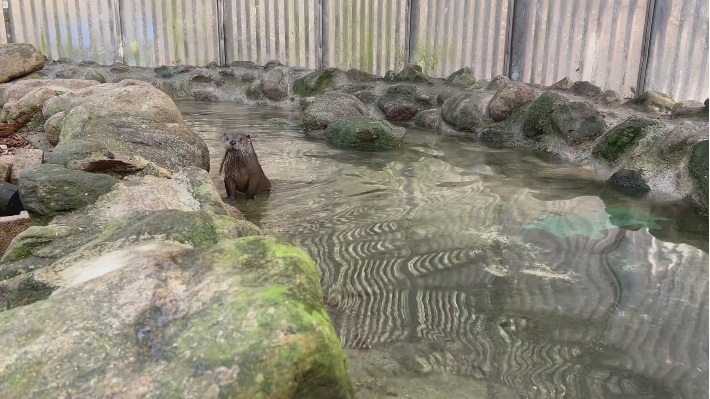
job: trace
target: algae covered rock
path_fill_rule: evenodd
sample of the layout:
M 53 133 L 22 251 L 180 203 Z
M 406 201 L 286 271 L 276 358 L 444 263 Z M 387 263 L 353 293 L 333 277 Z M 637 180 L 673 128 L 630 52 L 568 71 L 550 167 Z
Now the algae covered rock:
M 293 85 L 293 92 L 302 97 L 308 97 L 323 93 L 336 87 L 337 80 L 344 79 L 344 72 L 336 68 L 327 68 L 312 72 L 296 80 Z
M 0 356 L 2 375 L 0 389 L 8 399 L 44 396 L 85 398 L 106 397 L 120 391 L 122 397 L 141 397 L 148 393 L 157 397 L 188 396 L 203 398 L 349 398 L 353 396 L 348 364 L 322 303 L 322 294 L 315 265 L 305 252 L 272 238 L 248 237 L 198 249 L 172 244 L 157 247 L 146 244 L 131 248 L 134 252 L 113 252 L 115 271 L 61 289 L 45 300 L 0 313 L 0 344 L 5 349 Z
M 83 80 L 90 80 L 95 81 L 101 83 L 106 83 L 106 81 L 103 75 L 93 69 L 90 69 L 90 68 L 83 71 L 78 74 L 77 78 Z
M 110 191 L 119 182 L 108 175 L 69 170 L 56 165 L 45 164 L 30 168 L 24 171 L 20 178 L 20 195 L 22 203 L 32 218 L 34 224 L 44 224 L 57 214 L 73 211 L 95 202 L 98 197 Z
M 475 79 L 471 70 L 468 66 L 452 73 L 446 80 L 447 84 L 458 88 L 467 89 L 473 87 L 476 83 L 476 79 Z
M 593 150 L 593 154 L 598 158 L 612 164 L 616 164 L 624 155 L 629 153 L 649 132 L 663 128 L 663 124 L 655 120 L 639 117 L 633 117 L 613 128 L 597 145 Z
M 544 135 L 554 134 L 564 139 L 567 144 L 573 145 L 592 140 L 604 132 L 606 128 L 606 123 L 601 113 L 593 106 L 585 101 L 575 101 L 555 91 L 546 91 L 531 104 L 522 120 L 522 130 L 527 138 L 537 139 Z
M 699 193 L 700 201 L 705 213 L 707 213 L 708 207 L 708 165 L 709 161 L 708 140 L 706 140 L 695 144 L 692 148 L 692 151 L 688 168 L 691 176 Z
M 379 80 L 378 76 L 366 72 L 358 69 L 353 68 L 348 71 L 346 75 L 349 80 L 356 82 L 362 82 L 360 83 L 369 82 L 373 82 Z
M 496 91 L 500 89 L 503 85 L 509 82 L 510 82 L 510 80 L 507 76 L 501 75 L 497 75 L 489 82 L 485 88 L 488 90 Z
M 414 121 L 415 125 L 419 127 L 428 128 L 436 128 L 439 122 L 440 111 L 437 109 L 432 109 L 430 110 L 422 111 L 417 114 Z
M 41 70 L 45 64 L 45 57 L 32 44 L 20 43 L 10 43 L 6 44 L 0 44 L 0 83 L 8 81 L 14 78 L 23 76 L 35 71 Z
M 360 116 L 367 115 L 368 111 L 365 105 L 355 97 L 347 93 L 333 92 L 329 92 L 317 97 L 305 110 L 303 120 L 305 131 L 325 130 L 331 122 L 340 119 L 355 116 Z
M 397 127 L 388 122 L 370 117 L 351 117 L 338 120 L 329 125 L 325 135 L 329 143 L 333 144 L 340 147 L 351 148 L 362 150 L 380 150 L 398 147 L 401 143 L 405 133 L 405 128 Z

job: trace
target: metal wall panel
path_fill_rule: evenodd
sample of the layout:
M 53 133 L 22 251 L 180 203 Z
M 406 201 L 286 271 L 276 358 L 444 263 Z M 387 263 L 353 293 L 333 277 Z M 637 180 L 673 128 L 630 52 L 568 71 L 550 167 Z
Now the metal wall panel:
M 653 90 L 669 94 L 677 100 L 693 100 L 704 101 L 708 96 L 708 2 L 704 0 L 656 0 L 651 34 L 648 65 L 645 77 L 645 90 Z
M 50 59 L 68 58 L 75 61 L 92 60 L 104 64 L 110 64 L 119 60 L 119 43 L 115 16 L 117 8 L 114 0 L 12 0 L 10 4 L 12 9 L 12 17 L 16 37 L 15 42 L 31 43 Z
M 320 1 L 308 0 L 225 0 L 224 9 L 225 47 L 227 63 L 237 60 L 254 62 L 261 65 L 274 59 L 288 65 L 315 68 L 320 67 L 320 26 L 321 20 Z
M 411 18 L 413 41 L 410 51 L 411 63 L 419 63 L 431 76 L 446 76 L 459 69 L 467 66 L 471 68 L 475 77 L 489 79 L 504 72 L 506 33 L 508 26 L 508 0 L 413 0 L 413 8 L 418 7 L 418 11 Z
M 633 96 L 631 88 L 637 85 L 648 0 L 524 0 L 515 2 L 514 29 L 512 52 L 511 79 L 521 81 L 549 85 L 565 77 L 575 80 L 586 80 L 604 88 L 617 90 L 626 96 Z
M 201 66 L 213 62 L 219 62 L 219 44 L 217 0 L 120 0 L 121 18 L 125 62 L 130 65 L 153 67 L 160 65 L 174 65 L 185 64 Z
M 407 19 L 408 9 L 406 0 L 329 0 L 324 8 L 325 22 L 324 65 L 345 69 L 356 68 L 383 76 L 387 70 L 400 70 L 406 63 Z
M 0 44 L 4 44 L 7 43 L 6 29 L 5 20 L 2 7 L 0 2 Z

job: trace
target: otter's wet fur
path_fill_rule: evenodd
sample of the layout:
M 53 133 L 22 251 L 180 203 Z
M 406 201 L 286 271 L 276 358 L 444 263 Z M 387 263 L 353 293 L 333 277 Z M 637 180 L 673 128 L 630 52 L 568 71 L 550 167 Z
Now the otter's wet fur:
M 232 133 L 224 135 L 223 145 L 225 150 L 220 166 L 220 175 L 224 169 L 224 181 L 227 194 L 230 199 L 236 199 L 236 193 L 240 192 L 245 194 L 247 199 L 254 199 L 258 193 L 270 190 L 271 184 L 263 171 L 253 147 L 250 136 L 242 134 Z

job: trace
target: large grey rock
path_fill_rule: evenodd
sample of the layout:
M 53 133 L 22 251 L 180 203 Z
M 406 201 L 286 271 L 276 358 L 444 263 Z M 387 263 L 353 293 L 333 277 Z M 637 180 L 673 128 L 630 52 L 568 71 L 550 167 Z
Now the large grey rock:
M 404 128 L 394 126 L 389 122 L 370 117 L 361 116 L 345 118 L 335 121 L 328 126 L 325 134 L 328 142 L 339 147 L 350 148 L 361 150 L 383 150 L 398 147 L 402 142 L 405 132 Z
M 65 114 L 64 112 L 60 112 L 55 114 L 45 121 L 44 128 L 45 133 L 47 137 L 47 141 L 51 144 L 55 146 L 59 143 L 59 136 L 61 132 L 61 127 Z
M 72 211 L 93 203 L 101 195 L 109 192 L 118 181 L 106 175 L 69 170 L 56 165 L 41 165 L 25 170 L 22 174 L 19 181 L 21 201 L 33 220 L 33 224 L 45 224 L 58 214 Z
M 534 90 L 526 84 L 519 82 L 508 82 L 501 87 L 488 105 L 488 111 L 493 121 L 501 121 L 510 117 L 516 109 L 533 100 L 536 95 Z
M 301 250 L 268 237 L 246 237 L 196 249 L 173 242 L 155 240 L 142 242 L 96 256 L 84 249 L 61 275 L 62 288 L 47 299 L 0 314 L 0 344 L 5 349 L 0 356 L 3 377 L 0 381 L 0 389 L 7 399 L 47 396 L 85 399 L 118 395 L 125 398 L 179 396 L 210 399 L 225 398 L 292 398 L 303 397 L 345 399 L 353 397 L 347 360 L 325 310 L 316 267 L 307 254 Z
M 416 116 L 414 121 L 415 125 L 419 127 L 428 128 L 432 129 L 437 127 L 439 122 L 440 112 L 438 109 L 432 109 L 419 112 Z
M 368 111 L 365 105 L 355 97 L 349 94 L 337 92 L 330 92 L 317 97 L 305 110 L 303 119 L 304 129 L 307 132 L 318 130 L 325 130 L 331 122 L 340 119 L 353 116 L 360 116 L 367 115 Z
M 474 94 L 460 94 L 449 99 L 444 103 L 441 109 L 441 117 L 446 123 L 455 129 L 461 131 L 472 131 L 484 121 L 483 100 L 478 96 Z
M 598 96 L 602 93 L 602 89 L 588 81 L 578 81 L 573 83 L 571 89 L 575 94 L 586 97 L 594 97 Z
M 14 78 L 20 77 L 42 69 L 45 64 L 45 58 L 33 45 L 24 43 L 13 43 L 11 44 L 0 44 L 0 83 L 6 82 Z
M 346 73 L 336 68 L 326 68 L 324 69 L 316 70 L 296 80 L 293 85 L 293 89 L 294 93 L 302 97 L 308 97 L 320 94 L 335 89 L 340 86 L 345 79 Z
M 0 91 L 0 107 L 9 102 L 16 102 L 32 91 L 38 88 L 46 88 L 51 89 L 61 94 L 86 88 L 99 85 L 99 82 L 74 79 L 67 80 L 59 79 L 49 79 L 45 80 L 22 80 L 13 82 L 7 86 L 4 90 Z
M 288 98 L 289 94 L 288 73 L 288 69 L 281 67 L 275 67 L 270 69 L 261 77 L 260 88 L 265 97 L 273 101 L 282 101 Z
M 401 72 L 396 75 L 396 80 L 401 81 L 405 81 L 421 83 L 429 83 L 431 79 L 424 73 L 422 67 L 419 65 L 414 64 L 405 66 Z
M 13 102 L 8 102 L 3 105 L 0 115 L 0 122 L 25 124 L 31 121 L 36 116 L 41 117 L 41 113 L 44 102 L 48 99 L 56 96 L 57 92 L 50 88 L 44 87 L 40 87 L 31 91 L 17 101 Z
M 472 88 L 475 85 L 476 81 L 470 68 L 469 67 L 465 67 L 461 69 L 452 73 L 446 80 L 447 84 L 456 87 L 464 89 Z
M 646 111 L 666 114 L 670 113 L 676 101 L 670 96 L 656 91 L 646 91 L 634 99 L 629 102 L 640 106 Z
M 664 129 L 664 125 L 656 120 L 640 117 L 633 117 L 616 126 L 604 136 L 594 149 L 593 153 L 597 158 L 602 160 L 609 164 L 618 164 L 624 157 L 632 152 L 639 143 L 643 139 L 650 134 L 658 135 Z
M 433 104 L 417 97 L 419 90 L 414 84 L 398 84 L 389 87 L 385 95 L 379 98 L 377 105 L 387 119 L 395 121 L 404 121 L 413 119 L 418 112 L 422 110 L 432 108 Z
M 522 129 L 526 137 L 537 139 L 545 135 L 556 135 L 564 139 L 567 144 L 574 145 L 593 140 L 606 130 L 606 123 L 602 114 L 592 105 L 585 101 L 577 101 L 554 91 L 546 91 L 531 104 L 522 120 Z

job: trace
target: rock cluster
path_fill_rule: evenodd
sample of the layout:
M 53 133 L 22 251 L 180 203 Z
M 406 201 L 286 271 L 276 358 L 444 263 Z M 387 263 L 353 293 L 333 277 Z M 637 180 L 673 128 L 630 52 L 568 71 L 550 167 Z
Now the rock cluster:
M 87 398 L 112 396 L 133 397 L 182 395 L 203 398 L 238 397 L 308 397 L 353 398 L 349 367 L 325 309 L 316 265 L 304 251 L 265 235 L 234 208 L 224 205 L 209 176 L 209 153 L 203 141 L 184 122 L 170 96 L 145 81 L 128 79 L 103 84 L 104 76 L 129 76 L 133 70 L 119 63 L 106 68 L 89 65 L 94 73 L 87 73 L 82 65 L 65 68 L 50 79 L 14 81 L 0 86 L 0 123 L 18 123 L 35 130 L 45 130 L 52 152 L 35 163 L 2 169 L 6 179 L 17 170 L 20 198 L 27 212 L 14 220 L 12 236 L 0 235 L 0 346 L 0 389 L 5 399 L 43 396 Z M 159 80 L 186 74 L 194 97 L 220 99 L 210 88 L 247 75 L 224 74 L 211 68 L 185 68 L 156 69 Z M 273 63 L 258 80 L 260 93 L 270 101 L 282 101 L 291 95 L 291 69 Z M 19 76 L 33 68 L 17 68 Z M 253 71 L 249 64 L 234 67 Z

